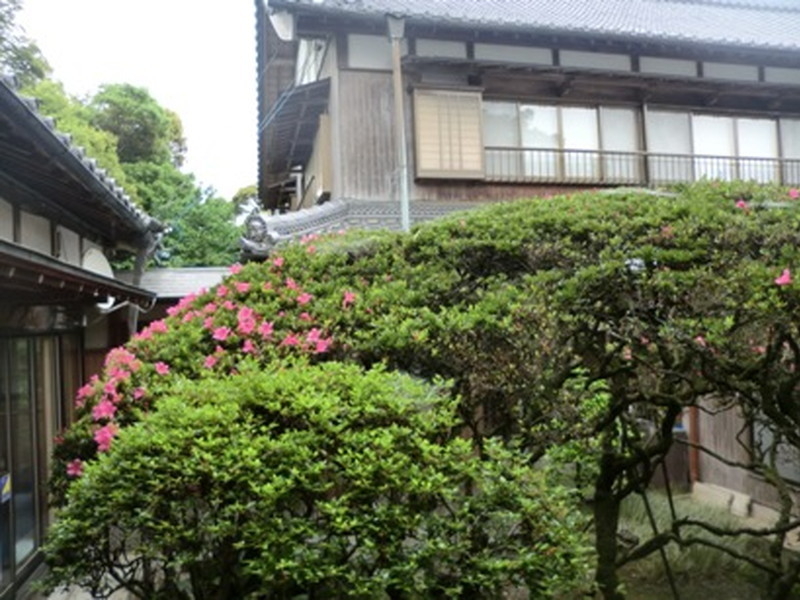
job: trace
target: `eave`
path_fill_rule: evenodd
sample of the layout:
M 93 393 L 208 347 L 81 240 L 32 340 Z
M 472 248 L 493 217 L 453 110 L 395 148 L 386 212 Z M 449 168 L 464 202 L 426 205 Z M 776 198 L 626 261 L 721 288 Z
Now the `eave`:
M 147 310 L 155 301 L 155 294 L 142 289 L 102 275 L 97 274 L 7 241 L 0 240 L 0 306 L 33 305 L 47 305 L 51 304 L 68 305 L 83 304 L 88 305 L 104 301 L 112 296 L 119 302 L 130 302 Z

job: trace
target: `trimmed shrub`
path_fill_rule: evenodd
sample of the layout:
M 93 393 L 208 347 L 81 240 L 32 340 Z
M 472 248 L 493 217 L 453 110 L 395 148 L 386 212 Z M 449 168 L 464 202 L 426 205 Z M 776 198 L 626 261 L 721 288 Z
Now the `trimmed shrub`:
M 400 374 L 332 362 L 320 365 L 281 364 L 266 372 L 244 364 L 238 376 L 194 382 L 179 380 L 158 403 L 158 410 L 120 432 L 112 450 L 93 462 L 72 486 L 46 548 L 51 569 L 49 583 L 75 582 L 102 598 L 121 587 L 141 598 L 293 598 L 303 593 L 318 598 L 500 598 L 517 587 L 535 599 L 577 587 L 586 568 L 580 532 L 582 520 L 564 491 L 547 485 L 542 473 L 531 468 L 523 455 L 494 443 L 487 445 L 485 459 L 475 454 L 469 440 L 451 436 L 457 402 L 444 390 Z

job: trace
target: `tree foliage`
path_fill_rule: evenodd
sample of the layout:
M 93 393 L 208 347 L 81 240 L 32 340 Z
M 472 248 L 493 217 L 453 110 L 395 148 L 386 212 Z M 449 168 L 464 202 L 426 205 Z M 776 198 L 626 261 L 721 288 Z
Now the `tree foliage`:
M 161 106 L 149 93 L 146 89 L 128 84 L 104 84 L 92 97 L 89 104 L 92 116 L 92 124 L 100 129 L 114 134 L 117 140 L 117 153 L 120 161 L 124 163 L 133 163 L 144 162 L 158 164 L 167 163 L 177 167 L 181 165 L 184 159 L 185 147 L 180 119 L 176 114 Z
M 52 581 L 77 581 L 101 598 L 122 586 L 142 598 L 295 598 L 299 594 L 328 598 L 500 598 L 513 587 L 529 588 L 533 597 L 549 597 L 581 576 L 580 546 L 575 541 L 581 517 L 571 510 L 564 492 L 546 485 L 543 474 L 526 466 L 523 456 L 494 444 L 485 461 L 473 453 L 469 440 L 450 436 L 456 403 L 441 390 L 401 374 L 334 363 L 314 365 L 277 363 L 269 372 L 244 364 L 238 377 L 176 382 L 159 402 L 159 411 L 119 435 L 113 450 L 89 467 L 70 492 L 70 500 L 49 543 Z
M 76 471 L 107 447 L 117 430 L 157 408 L 173 377 L 234 379 L 252 362 L 267 370 L 296 355 L 308 356 L 313 364 L 335 360 L 368 368 L 378 364 L 431 381 L 441 376 L 452 382 L 459 418 L 480 456 L 488 456 L 497 438 L 524 450 L 530 462 L 546 460 L 588 503 L 593 514 L 597 586 L 606 598 L 622 598 L 617 572 L 620 566 L 671 545 L 709 544 L 691 533 L 700 525 L 676 514 L 673 525 L 621 554 L 616 540 L 621 501 L 632 494 L 645 495 L 652 476 L 673 443 L 672 432 L 684 408 L 734 403 L 784 443 L 796 444 L 797 346 L 798 292 L 790 272 L 800 263 L 800 211 L 785 189 L 710 182 L 667 195 L 628 191 L 534 200 L 480 210 L 415 229 L 411 235 L 385 234 L 305 239 L 264 263 L 239 267 L 221 286 L 184 299 L 166 321 L 153 324 L 127 346 L 136 370 L 111 359 L 103 375 L 82 390 L 83 417 L 59 445 L 53 486 L 62 502 Z M 783 598 L 797 578 L 798 564 L 781 557 L 780 542 L 793 525 L 793 505 L 776 468 L 773 451 L 754 455 L 748 468 L 774 484 L 787 505 L 774 530 L 776 546 L 768 559 L 748 557 L 763 573 L 772 598 Z M 719 538 L 713 547 L 725 552 L 725 532 L 708 530 Z
M 50 73 L 50 67 L 35 43 L 28 38 L 16 22 L 16 17 L 21 7 L 21 0 L 0 0 L 0 73 L 15 75 L 23 85 L 30 85 L 45 78 Z

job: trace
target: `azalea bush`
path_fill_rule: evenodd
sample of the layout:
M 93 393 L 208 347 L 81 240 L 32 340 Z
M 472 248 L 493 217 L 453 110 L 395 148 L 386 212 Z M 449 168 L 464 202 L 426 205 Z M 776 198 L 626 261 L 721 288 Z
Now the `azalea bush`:
M 278 362 L 267 371 L 246 360 L 237 376 L 196 381 L 179 380 L 159 401 L 158 410 L 115 436 L 113 449 L 88 466 L 72 486 L 47 548 L 52 582 L 74 581 L 100 598 L 122 588 L 141 598 L 293 598 L 302 593 L 321 598 L 499 598 L 514 588 L 529 590 L 530 597 L 546 597 L 573 587 L 586 570 L 579 531 L 583 521 L 566 492 L 545 483 L 544 474 L 531 468 L 522 454 L 492 443 L 485 459 L 475 454 L 469 440 L 448 435 L 455 424 L 455 400 L 443 389 L 382 368 L 368 370 L 335 362 L 312 366 L 304 362 Z
M 307 238 L 285 247 L 264 263 L 235 266 L 224 283 L 183 299 L 164 321 L 153 323 L 127 345 L 109 354 L 103 372 L 79 391 L 80 418 L 58 444 L 52 484 L 56 501 L 69 509 L 92 463 L 113 457 L 126 429 L 159 413 L 162 399 L 173 395 L 176 383 L 188 379 L 200 385 L 238 379 L 251 368 L 267 370 L 299 360 L 313 367 L 334 362 L 399 371 L 426 381 L 447 378 L 458 419 L 450 434 L 470 439 L 479 458 L 495 451 L 497 439 L 525 451 L 529 464 L 544 459 L 560 477 L 573 472 L 572 484 L 592 500 L 598 584 L 606 598 L 620 598 L 617 566 L 682 539 L 674 531 L 660 532 L 624 557 L 618 555 L 616 535 L 621 502 L 630 494 L 645 492 L 653 473 L 673 443 L 672 430 L 684 410 L 709 397 L 738 402 L 782 440 L 800 446 L 790 430 L 800 419 L 793 411 L 798 357 L 798 292 L 793 278 L 800 261 L 800 214 L 795 205 L 796 191 L 750 184 L 709 182 L 662 194 L 625 190 L 526 201 L 473 211 L 415 229 L 411 234 L 354 234 Z M 779 579 L 782 572 L 778 561 L 765 569 Z M 764 455 L 760 475 L 774 476 Z M 570 471 L 566 462 L 582 463 Z

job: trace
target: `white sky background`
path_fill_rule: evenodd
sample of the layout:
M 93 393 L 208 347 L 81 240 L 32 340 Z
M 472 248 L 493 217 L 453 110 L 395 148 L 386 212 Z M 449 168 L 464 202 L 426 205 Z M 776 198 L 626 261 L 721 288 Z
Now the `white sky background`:
M 255 8 L 252 0 L 25 0 L 17 21 L 36 42 L 53 68 L 52 77 L 63 83 L 67 92 L 80 97 L 91 94 L 103 83 L 128 83 L 146 88 L 161 105 L 177 113 L 182 121 L 188 149 L 184 171 L 194 173 L 201 186 L 213 186 L 227 200 L 240 188 L 256 182 L 256 125 Z

